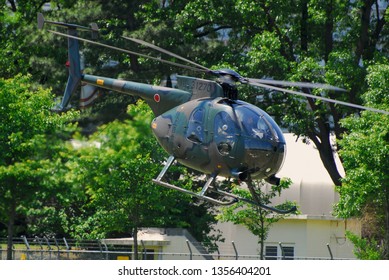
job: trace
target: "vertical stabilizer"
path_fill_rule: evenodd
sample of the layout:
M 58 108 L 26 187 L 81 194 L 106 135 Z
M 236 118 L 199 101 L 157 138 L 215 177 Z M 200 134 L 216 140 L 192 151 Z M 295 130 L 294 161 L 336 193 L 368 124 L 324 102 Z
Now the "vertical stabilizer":
M 97 24 L 94 23 L 90 24 L 90 27 L 86 27 L 74 24 L 70 24 L 62 22 L 57 22 L 45 20 L 42 13 L 38 13 L 37 19 L 38 23 L 38 29 L 43 29 L 45 23 L 60 27 L 67 28 L 67 34 L 72 37 L 68 37 L 68 60 L 67 64 L 69 67 L 69 76 L 61 103 L 54 109 L 61 111 L 65 110 L 69 104 L 71 97 L 80 85 L 82 76 L 81 73 L 81 61 L 79 45 L 79 41 L 76 39 L 78 30 L 88 31 L 92 31 L 92 37 L 95 38 L 97 37 L 98 29 Z
M 78 40 L 72 38 L 68 38 L 68 55 L 69 71 L 69 75 L 68 79 L 61 104 L 59 106 L 58 110 L 65 110 L 69 103 L 71 97 L 76 90 L 79 86 L 81 82 L 81 72 L 80 59 L 79 44 Z M 68 34 L 72 36 L 77 36 L 77 28 L 68 28 Z

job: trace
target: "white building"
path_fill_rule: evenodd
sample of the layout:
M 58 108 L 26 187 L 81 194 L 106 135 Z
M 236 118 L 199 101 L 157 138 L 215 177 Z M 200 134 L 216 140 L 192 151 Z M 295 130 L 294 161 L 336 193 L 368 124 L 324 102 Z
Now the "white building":
M 201 260 L 214 259 L 206 250 L 186 229 L 176 228 L 141 228 L 138 233 L 138 253 L 140 259 L 157 260 L 177 260 L 182 259 L 187 260 L 191 259 L 196 260 Z M 134 238 L 124 238 L 102 239 L 101 241 L 107 250 L 111 250 L 111 259 L 133 259 L 133 254 Z M 112 249 L 113 245 L 117 249 Z

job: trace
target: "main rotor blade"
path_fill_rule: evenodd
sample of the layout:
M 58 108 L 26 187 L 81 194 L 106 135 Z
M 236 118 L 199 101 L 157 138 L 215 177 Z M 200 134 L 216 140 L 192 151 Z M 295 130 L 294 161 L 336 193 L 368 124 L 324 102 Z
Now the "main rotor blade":
M 332 99 L 320 96 L 318 96 L 301 92 L 291 90 L 277 87 L 260 83 L 254 82 L 253 82 L 249 80 L 247 83 L 251 85 L 274 90 L 292 94 L 311 98 L 328 102 L 338 104 L 355 108 L 359 109 L 372 111 L 375 112 L 384 114 L 389 115 L 388 111 L 378 109 L 364 106 L 351 103 Z
M 341 88 L 326 84 L 317 83 L 303 82 L 296 82 L 284 81 L 276 80 L 260 79 L 256 79 L 248 78 L 249 81 L 257 83 L 273 85 L 277 85 L 284 86 L 292 87 L 311 88 L 317 88 L 329 90 L 339 91 L 346 92 L 346 90 Z
M 178 67 L 183 68 L 194 71 L 208 72 L 208 71 L 189 66 L 177 63 L 162 59 L 143 54 L 135 52 L 121 48 L 116 47 L 102 43 L 86 39 L 80 37 L 74 36 L 59 32 L 51 30 L 48 30 L 48 32 L 61 36 L 74 39 L 88 43 L 104 47 L 118 51 L 146 58 L 164 63 L 172 65 Z
M 160 52 L 164 53 L 181 60 L 185 62 L 189 63 L 200 68 L 204 70 L 210 71 L 211 70 L 205 67 L 192 61 L 178 55 L 162 48 L 155 45 L 151 43 L 144 41 L 140 39 L 130 37 L 122 36 L 123 39 L 129 40 L 148 47 L 156 50 Z

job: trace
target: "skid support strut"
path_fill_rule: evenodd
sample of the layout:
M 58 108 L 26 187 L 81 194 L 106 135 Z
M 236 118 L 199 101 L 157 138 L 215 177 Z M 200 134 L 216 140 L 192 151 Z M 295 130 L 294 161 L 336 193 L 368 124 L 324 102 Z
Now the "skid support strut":
M 242 201 L 263 208 L 263 209 L 272 211 L 277 213 L 284 214 L 290 213 L 296 211 L 295 206 L 288 210 L 283 210 L 279 209 L 263 204 L 258 201 L 257 197 L 254 197 L 255 201 L 240 197 L 240 196 L 224 191 L 218 189 L 211 185 L 214 181 L 217 175 L 218 174 L 214 174 L 210 175 L 207 181 L 203 187 L 200 192 L 194 192 L 190 190 L 162 181 L 167 171 L 173 163 L 175 159 L 175 156 L 170 156 L 167 161 L 165 165 L 160 173 L 157 177 L 158 178 L 151 180 L 155 183 L 161 186 L 176 190 L 190 195 L 198 198 L 204 200 L 220 205 L 231 205 L 240 201 Z M 221 200 L 213 198 L 207 195 L 208 191 L 215 193 L 222 196 L 228 200 Z
M 165 187 L 179 191 L 190 195 L 210 202 L 221 205 L 230 205 L 239 201 L 235 198 L 231 198 L 233 199 L 227 201 L 223 201 L 207 196 L 206 194 L 209 189 L 214 189 L 211 185 L 215 179 L 217 175 L 211 175 L 203 187 L 200 192 L 197 193 L 187 189 L 162 181 L 163 178 L 167 171 L 175 160 L 175 156 L 170 156 L 167 161 L 164 167 L 160 173 L 157 177 L 158 178 L 151 180 L 155 183 L 164 187 Z

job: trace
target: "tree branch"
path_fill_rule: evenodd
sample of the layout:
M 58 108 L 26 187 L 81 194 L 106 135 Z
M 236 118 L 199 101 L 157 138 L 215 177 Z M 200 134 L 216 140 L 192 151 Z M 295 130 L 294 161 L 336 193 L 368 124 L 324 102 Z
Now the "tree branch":
M 8 0 L 8 2 L 10 5 L 10 9 L 14 12 L 18 11 L 17 10 L 16 2 L 13 0 Z
M 198 38 L 200 38 L 206 36 L 210 34 L 218 31 L 224 29 L 232 28 L 232 26 L 230 25 L 223 25 L 216 27 L 200 33 L 198 33 L 193 37 Z M 202 26 L 195 28 L 197 29 L 205 26 L 208 24 L 203 24 L 205 25 L 200 25 Z
M 268 8 L 266 4 L 264 1 L 261 5 L 267 17 L 269 30 L 274 30 L 280 39 L 281 42 L 286 42 L 287 47 L 285 47 L 283 43 L 282 45 L 281 52 L 284 57 L 290 61 L 294 61 L 294 57 L 293 44 L 290 38 L 285 35 L 283 35 L 280 29 L 276 23 L 275 19 L 271 16 L 269 6 Z
M 371 15 L 371 10 L 375 0 L 366 0 L 361 8 L 361 26 L 359 35 L 359 39 L 357 43 L 356 54 L 357 63 L 359 63 L 360 58 L 364 55 L 366 47 L 369 43 L 369 30 Z

